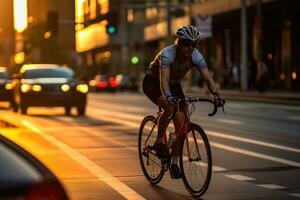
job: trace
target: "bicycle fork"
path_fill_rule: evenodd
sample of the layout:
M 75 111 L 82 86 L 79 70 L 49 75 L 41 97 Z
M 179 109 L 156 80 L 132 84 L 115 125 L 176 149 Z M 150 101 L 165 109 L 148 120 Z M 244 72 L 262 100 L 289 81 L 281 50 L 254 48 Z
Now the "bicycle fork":
M 196 148 L 197 156 L 194 158 L 191 157 L 190 152 L 189 141 L 188 137 L 188 133 L 186 130 L 186 136 L 185 136 L 187 147 L 188 156 L 189 162 L 196 161 L 200 161 L 201 159 L 199 148 L 197 142 L 197 140 L 195 134 L 194 129 L 190 129 L 192 130 L 193 140 L 195 144 Z

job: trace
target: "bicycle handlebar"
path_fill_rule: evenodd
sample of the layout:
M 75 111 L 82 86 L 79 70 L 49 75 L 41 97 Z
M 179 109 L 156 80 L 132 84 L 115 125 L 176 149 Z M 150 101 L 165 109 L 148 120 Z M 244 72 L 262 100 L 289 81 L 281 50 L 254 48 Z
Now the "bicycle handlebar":
M 214 105 L 213 111 L 212 112 L 208 114 L 208 116 L 212 116 L 216 114 L 218 107 L 216 103 L 216 102 L 211 99 L 204 98 L 192 97 L 187 97 L 184 99 L 179 99 L 180 102 L 190 103 L 197 102 L 208 102 Z

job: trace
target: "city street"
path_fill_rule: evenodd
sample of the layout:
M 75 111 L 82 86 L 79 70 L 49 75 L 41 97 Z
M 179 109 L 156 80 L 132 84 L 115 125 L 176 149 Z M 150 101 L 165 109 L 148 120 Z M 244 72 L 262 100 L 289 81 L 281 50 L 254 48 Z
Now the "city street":
M 192 199 L 181 180 L 172 180 L 168 172 L 157 186 L 151 185 L 143 175 L 139 162 L 137 149 L 138 133 L 139 126 L 144 116 L 149 114 L 156 115 L 157 108 L 142 94 L 126 93 L 89 93 L 86 116 L 76 117 L 76 110 L 72 110 L 73 116 L 65 116 L 63 108 L 29 108 L 28 115 L 17 114 L 3 107 L 0 110 L 0 120 L 15 126 L 5 127 L 0 127 L 0 134 L 12 140 L 30 152 L 50 168 L 63 184 L 71 199 Z M 300 107 L 285 105 L 236 101 L 227 101 L 224 115 L 221 110 L 213 117 L 207 116 L 211 109 L 210 104 L 202 103 L 196 105 L 196 109 L 192 117 L 192 121 L 201 125 L 208 135 L 212 150 L 213 162 L 213 172 L 211 181 L 208 191 L 200 198 L 207 200 L 219 200 L 270 199 L 275 200 L 300 199 Z

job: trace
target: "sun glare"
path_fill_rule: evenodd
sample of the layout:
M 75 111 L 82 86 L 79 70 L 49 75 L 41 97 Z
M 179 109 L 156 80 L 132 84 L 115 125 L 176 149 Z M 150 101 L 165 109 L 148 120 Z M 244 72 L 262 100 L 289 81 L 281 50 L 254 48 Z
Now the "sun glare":
M 14 27 L 17 32 L 22 32 L 26 29 L 28 25 L 27 16 L 27 0 L 14 0 Z

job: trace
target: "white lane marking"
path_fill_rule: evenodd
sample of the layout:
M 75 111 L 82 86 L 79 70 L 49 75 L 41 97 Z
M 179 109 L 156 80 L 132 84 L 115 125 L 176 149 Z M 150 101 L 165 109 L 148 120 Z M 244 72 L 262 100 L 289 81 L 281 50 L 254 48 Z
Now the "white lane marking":
M 226 123 L 230 124 L 239 125 L 243 124 L 243 122 L 237 120 L 225 119 L 216 119 L 216 121 L 218 121 L 222 123 Z
M 115 139 L 112 140 L 111 137 L 104 136 L 103 134 L 99 134 L 98 130 L 94 128 L 80 127 L 78 128 L 85 132 L 89 134 L 107 141 L 108 142 L 112 143 L 119 146 L 124 147 L 129 150 L 136 152 L 137 151 L 137 147 L 133 147 L 126 145 L 123 141 L 119 141 Z M 92 129 L 93 131 L 90 130 Z
M 289 118 L 293 120 L 297 120 L 300 121 L 300 116 L 289 116 Z
M 39 128 L 32 124 L 28 121 L 24 120 L 22 120 L 22 124 L 41 136 L 45 139 L 59 148 L 66 154 L 71 158 L 76 161 L 83 167 L 98 178 L 100 180 L 108 185 L 113 189 L 116 191 L 126 199 L 145 199 L 125 184 L 107 172 L 95 163 L 80 153 L 59 140 L 52 136 L 44 133 Z
M 287 146 L 278 145 L 270 143 L 245 138 L 241 137 L 224 134 L 220 133 L 221 132 L 210 131 L 206 131 L 208 135 L 211 135 L 223 138 L 225 138 L 233 140 L 240 141 L 253 144 L 269 147 L 275 148 L 288 151 L 297 152 L 295 153 L 300 153 L 300 149 L 299 148 L 285 147 Z M 101 110 L 102 114 L 104 112 L 106 115 L 122 117 L 126 119 L 131 119 L 136 120 L 137 118 L 139 119 L 143 119 L 144 116 L 142 115 L 138 115 L 126 114 L 118 112 L 110 111 L 97 108 L 96 107 L 97 110 Z M 135 123 L 129 122 L 127 121 L 125 125 L 127 124 L 129 126 L 134 128 L 138 128 L 139 127 L 139 123 L 138 125 Z M 114 120 L 118 121 L 124 125 L 123 120 L 116 119 Z
M 63 121 L 69 122 L 73 122 L 75 119 L 73 117 L 69 116 L 70 117 L 64 116 L 65 117 L 61 116 L 57 116 L 59 117 L 54 117 L 57 119 Z
M 241 149 L 242 148 L 233 147 L 226 145 L 214 142 L 210 142 L 210 145 L 221 149 L 233 152 L 240 154 L 247 155 L 247 156 L 259 158 L 271 161 L 296 167 L 300 167 L 300 163 L 298 162 L 293 161 L 272 156 L 260 153 L 259 153 L 252 151 Z
M 300 163 L 276 157 L 264 154 L 238 148 L 214 142 L 210 142 L 210 145 L 221 149 L 233 152 L 240 154 L 242 154 L 253 157 L 259 158 L 284 164 L 297 167 L 300 167 Z M 108 111 L 101 112 L 101 116 L 105 117 L 104 120 L 111 121 L 115 121 L 113 122 L 119 123 L 135 128 L 139 128 L 140 124 L 141 123 L 133 122 L 129 122 L 128 120 L 120 119 L 116 119 L 116 116 L 128 116 L 127 114 L 121 113 L 116 114 L 116 113 Z M 100 109 L 92 109 L 95 110 L 102 110 Z M 140 116 L 136 116 L 137 119 Z M 132 118 L 132 115 L 128 115 L 131 116 Z M 111 116 L 114 115 L 114 117 Z
M 88 111 L 91 115 L 92 116 L 98 116 L 102 119 L 106 121 L 112 121 L 118 123 L 134 128 L 139 128 L 141 121 L 140 122 L 140 123 L 127 121 L 129 120 L 132 120 L 137 121 L 137 119 L 141 119 L 141 120 L 146 116 L 142 115 L 138 115 L 128 114 L 106 110 L 101 109 L 97 108 L 93 108 Z M 100 110 L 100 116 L 99 114 L 98 110 L 99 112 Z M 96 111 L 97 109 L 97 113 Z
M 148 109 L 146 109 L 142 107 L 127 105 L 112 104 L 108 103 L 100 102 L 89 102 L 90 107 L 91 106 L 94 106 L 102 108 L 112 108 L 118 110 L 122 110 L 136 112 L 144 112 Z
M 291 193 L 290 195 L 297 197 L 299 197 L 300 199 L 300 193 Z
M 226 171 L 227 169 L 217 166 L 213 166 L 212 169 L 213 171 L 218 172 Z
M 216 172 L 226 171 L 227 169 L 217 166 L 212 166 L 212 170 Z M 200 161 L 198 162 L 195 163 L 195 164 L 202 167 L 206 167 L 207 169 L 208 164 L 204 162 Z M 184 156 L 183 160 L 186 161 L 188 161 L 188 157 L 186 156 Z
M 274 144 L 266 142 L 259 141 L 252 139 L 243 138 L 243 137 L 234 136 L 213 131 L 206 131 L 207 134 L 210 135 L 223 138 L 239 141 L 254 144 L 269 147 L 275 148 L 279 149 L 293 152 L 300 153 L 300 149 L 298 148 L 287 147 L 285 146 Z M 112 116 L 117 116 L 121 118 L 121 117 L 125 119 L 131 119 L 136 121 L 136 119 L 143 119 L 144 116 L 142 115 L 135 115 L 122 113 L 105 110 L 104 110 L 96 108 L 94 109 L 101 111 L 101 113 L 104 113 L 107 117 Z M 140 127 L 139 126 L 139 124 L 134 123 L 126 121 L 126 124 L 131 127 L 136 128 Z M 123 124 L 124 120 L 114 118 L 118 121 Z
M 275 148 L 283 150 L 290 151 L 298 153 L 300 153 L 300 149 L 278 145 L 270 143 L 259 141 L 257 140 L 244 138 L 236 136 L 228 135 L 213 131 L 206 131 L 208 135 L 210 135 L 223 138 L 239 141 L 254 144 L 269 147 Z
M 269 189 L 285 189 L 287 188 L 279 185 L 273 184 L 258 184 L 260 185 L 256 185 L 262 187 Z
M 227 177 L 237 180 L 241 181 L 245 181 L 256 180 L 253 178 L 241 175 L 236 174 L 232 174 L 230 175 L 224 175 Z

